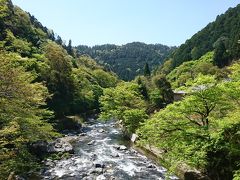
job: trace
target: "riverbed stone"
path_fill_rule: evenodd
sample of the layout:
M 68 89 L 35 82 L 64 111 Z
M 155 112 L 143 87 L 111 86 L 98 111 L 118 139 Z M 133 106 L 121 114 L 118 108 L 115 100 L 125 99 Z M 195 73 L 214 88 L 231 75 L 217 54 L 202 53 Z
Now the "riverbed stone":
M 90 169 L 90 174 L 95 174 L 99 175 L 103 173 L 103 169 L 104 168 L 99 167 L 95 168 L 91 170 Z
M 60 138 L 56 140 L 55 141 L 48 144 L 47 148 L 47 152 L 50 153 L 62 152 L 66 152 L 73 153 L 73 147 L 69 142 L 62 138 Z
M 84 133 L 80 133 L 79 136 L 86 136 L 88 134 Z
M 134 144 L 138 139 L 138 135 L 136 134 L 132 134 L 131 139 L 131 140 Z
M 90 156 L 93 161 L 97 158 L 97 154 L 91 154 Z
M 29 148 L 31 152 L 35 154 L 39 157 L 41 157 L 45 155 L 47 153 L 48 149 L 48 143 L 49 142 L 40 140 L 35 142 L 34 142 L 29 145 Z
M 146 167 L 149 168 L 156 168 L 156 166 L 152 164 L 150 164 Z
M 98 132 L 103 133 L 106 131 L 104 129 L 100 129 L 99 131 L 98 129 Z
M 97 162 L 96 164 L 95 162 L 95 168 L 105 168 L 105 164 Z
M 114 157 L 120 157 L 118 153 L 112 153 L 111 156 Z
M 127 150 L 127 147 L 123 145 L 121 145 L 121 147 L 120 145 L 118 149 L 121 150 Z
M 53 167 L 55 166 L 55 164 L 51 159 L 47 159 L 46 163 L 45 164 L 46 166 Z
M 87 143 L 88 145 L 92 145 L 96 142 L 93 140 Z

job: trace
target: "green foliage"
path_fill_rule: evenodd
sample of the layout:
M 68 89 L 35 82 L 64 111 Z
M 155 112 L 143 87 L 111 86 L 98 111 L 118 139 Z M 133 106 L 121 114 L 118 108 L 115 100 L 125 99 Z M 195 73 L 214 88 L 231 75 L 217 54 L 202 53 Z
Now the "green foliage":
M 226 39 L 221 38 L 220 40 L 219 38 L 215 44 L 214 56 L 213 58 L 214 64 L 216 64 L 219 68 L 223 68 L 225 66 L 229 64 L 229 60 L 230 58 L 228 52 L 226 48 L 227 44 Z
M 224 37 L 228 39 L 228 42 L 225 48 L 228 51 L 222 50 L 219 54 L 217 51 L 217 60 L 220 68 L 221 67 L 229 63 L 226 61 L 229 60 L 236 59 L 240 57 L 240 47 L 238 41 L 240 39 L 240 35 L 239 14 L 240 5 L 236 6 L 238 7 L 228 9 L 225 14 L 218 16 L 214 22 L 210 23 L 203 29 L 194 35 L 177 49 L 172 55 L 173 62 L 172 63 L 172 69 L 180 65 L 184 62 L 198 59 L 209 51 L 213 51 L 215 43 L 221 38 Z M 231 57 L 226 59 L 225 52 L 229 52 L 228 53 L 227 57 Z M 219 56 L 224 54 L 224 57 Z
M 48 100 L 48 104 L 55 112 L 57 116 L 62 116 L 67 113 L 69 113 L 69 105 L 73 99 L 73 94 L 74 88 L 72 74 L 72 69 L 71 58 L 64 49 L 60 46 L 53 42 L 49 41 L 43 47 L 44 52 L 47 59 L 47 63 L 49 66 L 48 73 L 44 75 L 46 75 L 46 77 L 41 77 L 47 82 L 47 86 L 48 88 L 50 93 L 53 94 L 52 98 Z
M 155 73 L 156 74 L 160 73 L 161 74 L 167 75 L 171 72 L 172 68 L 172 64 L 173 62 L 172 61 L 174 60 L 170 59 L 166 59 L 164 63 L 158 67 L 158 68 Z
M 48 139 L 57 135 L 53 130 L 52 126 L 45 121 L 51 116 L 52 112 L 41 108 L 45 103 L 45 101 L 48 96 L 47 88 L 40 83 L 32 83 L 34 77 L 29 73 L 24 72 L 23 68 L 15 66 L 14 61 L 15 55 L 2 52 L 0 52 L 0 63 L 1 67 L 0 74 L 0 142 L 0 159 L 1 163 L 0 168 L 1 174 L 1 178 L 6 177 L 11 171 L 15 171 L 17 173 L 21 173 L 37 166 L 36 165 L 34 158 L 27 149 L 27 144 L 37 140 Z
M 140 144 L 150 144 L 164 151 L 164 157 L 174 169 L 178 164 L 185 163 L 206 173 L 211 177 L 226 177 L 226 179 L 232 179 L 234 170 L 237 170 L 240 160 L 239 151 L 240 147 L 239 136 L 239 127 L 240 123 L 239 118 L 239 114 L 240 86 L 239 81 L 222 81 L 220 84 L 213 76 L 199 74 L 194 80 L 190 81 L 186 90 L 189 94 L 182 100 L 169 105 L 164 109 L 155 114 L 151 119 L 144 122 L 137 131 L 140 137 Z
M 101 111 L 100 119 L 106 120 L 110 119 L 114 119 L 123 120 L 124 125 L 127 127 L 128 131 L 133 132 L 139 125 L 147 116 L 145 112 L 146 108 L 146 106 L 142 96 L 139 91 L 139 87 L 137 84 L 133 83 L 128 83 L 124 82 L 126 83 L 121 83 L 115 88 L 110 88 L 104 89 L 103 96 L 100 97 Z
M 1 6 L 0 13 L 0 20 L 3 21 L 3 20 L 7 15 L 8 17 L 9 8 L 8 10 L 8 5 L 9 1 L 7 0 L 1 0 L 0 3 L 0 8 Z
M 123 122 L 124 126 L 128 129 L 128 131 L 133 133 L 135 132 L 138 127 L 139 129 L 140 124 L 145 121 L 148 117 L 146 113 L 143 109 L 132 109 L 130 110 L 125 110 L 124 113 L 123 118 Z
M 95 60 L 94 61 L 91 57 L 86 55 L 83 55 L 81 56 L 76 59 L 76 63 L 78 67 L 83 66 L 87 67 L 88 68 L 93 70 L 101 68 L 101 66 L 97 64 Z
M 150 71 L 148 63 L 146 63 L 144 67 L 144 76 L 146 76 L 146 77 L 151 75 L 151 71 Z
M 112 74 L 111 74 L 107 72 L 102 69 L 97 69 L 92 72 L 92 73 L 97 82 L 101 87 L 105 88 L 112 87 L 116 86 L 118 81 L 117 77 Z
M 237 61 L 230 66 L 229 69 L 231 71 L 230 78 L 235 81 L 240 81 L 240 61 L 239 60 Z
M 75 69 L 73 70 L 74 86 L 74 99 L 71 106 L 72 106 L 72 110 L 74 113 L 85 112 L 88 110 L 93 109 L 98 107 L 96 105 L 98 98 L 102 92 L 98 93 L 95 94 L 95 90 L 94 88 L 96 85 L 97 84 L 95 80 L 88 71 L 90 71 L 88 69 L 81 67 L 82 68 Z
M 137 42 L 132 42 L 134 43 L 129 43 L 125 45 L 120 46 L 107 44 L 105 45 L 89 47 L 87 46 L 78 46 L 77 49 L 79 55 L 83 55 L 86 54 L 97 60 L 97 62 L 116 73 L 121 79 L 129 81 L 134 79 L 138 75 L 144 75 L 144 66 L 147 61 L 149 68 L 153 69 L 163 61 L 176 47 L 170 47 L 159 44 L 154 45 L 152 44 L 147 45 L 143 43 Z
M 77 68 L 73 68 L 74 90 L 74 99 L 71 105 L 72 111 L 72 113 L 77 113 L 81 112 L 81 113 L 94 109 L 98 109 L 99 105 L 99 98 L 103 93 L 103 88 L 114 87 L 116 86 L 118 81 L 117 77 L 113 74 L 109 72 L 104 71 L 94 60 L 87 56 L 82 56 L 76 60 Z
M 68 45 L 66 49 L 69 55 L 74 56 L 75 56 L 74 53 L 74 51 L 72 46 L 72 42 L 70 39 Z
M 153 88 L 149 94 L 149 97 L 150 101 L 153 105 L 155 107 L 161 107 L 161 108 L 165 106 L 165 105 L 162 94 L 161 95 L 161 90 L 160 90 L 156 88 L 154 90 Z
M 168 104 L 173 102 L 173 91 L 171 89 L 171 84 L 169 83 L 164 75 L 156 75 L 158 76 L 154 76 L 152 80 L 153 80 L 154 83 L 158 90 L 160 90 L 162 98 L 164 103 Z
M 4 42 L 5 46 L 5 49 L 9 51 L 16 52 L 22 55 L 23 56 L 30 56 L 32 49 L 32 44 L 26 41 L 19 38 L 16 38 L 13 33 L 9 30 L 7 30 L 6 33 L 6 37 Z
M 103 88 L 116 86 L 118 79 L 113 73 L 108 73 L 92 59 L 86 56 L 75 59 L 75 50 L 73 49 L 70 41 L 68 46 L 64 45 L 59 35 L 56 41 L 58 44 L 54 42 L 55 38 L 55 33 L 45 27 L 33 16 L 17 7 L 13 6 L 10 0 L 0 0 L 0 67 L 0 154 L 0 179 L 6 179 L 11 172 L 21 175 L 34 170 L 39 167 L 39 157 L 31 154 L 29 146 L 32 143 L 39 140 L 50 140 L 60 135 L 53 129 L 52 125 L 59 130 L 63 130 L 69 128 L 78 128 L 77 124 L 79 122 L 65 116 L 80 113 L 85 113 L 88 111 L 99 108 L 99 98 L 103 93 Z
M 149 96 L 146 84 L 147 83 L 143 82 L 142 78 L 138 76 L 136 80 L 138 85 L 139 85 L 139 90 L 141 94 L 144 98 L 145 100 L 149 100 Z
M 218 70 L 218 68 L 213 65 L 213 52 L 210 52 L 206 54 L 199 59 L 194 61 L 185 62 L 181 65 L 173 70 L 172 72 L 167 75 L 167 79 L 170 81 L 173 88 L 177 88 L 182 86 L 186 86 L 186 82 L 190 80 L 194 80 L 200 73 L 204 75 L 210 74 L 211 75 L 215 75 Z
M 240 170 L 236 170 L 238 171 L 235 171 L 233 180 L 240 180 Z

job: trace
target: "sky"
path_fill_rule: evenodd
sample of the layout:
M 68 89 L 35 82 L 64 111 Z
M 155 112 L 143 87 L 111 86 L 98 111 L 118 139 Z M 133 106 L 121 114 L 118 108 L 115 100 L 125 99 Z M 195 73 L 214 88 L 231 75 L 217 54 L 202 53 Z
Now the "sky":
M 119 45 L 137 41 L 152 44 L 158 43 L 171 46 L 177 46 L 183 43 L 193 35 L 204 27 L 210 22 L 214 21 L 217 15 L 224 13 L 230 7 L 234 7 L 238 4 L 240 4 L 240 0 L 12 0 L 14 4 L 35 16 L 42 24 L 55 32 L 67 41 L 71 39 L 74 45 L 89 45 L 89 46 L 105 44 L 117 44 Z

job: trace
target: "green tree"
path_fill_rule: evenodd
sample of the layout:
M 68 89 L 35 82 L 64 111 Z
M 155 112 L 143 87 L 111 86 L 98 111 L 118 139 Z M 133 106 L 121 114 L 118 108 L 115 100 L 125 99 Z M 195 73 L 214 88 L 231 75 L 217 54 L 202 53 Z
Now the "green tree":
M 145 112 L 146 110 L 146 106 L 142 96 L 139 91 L 139 88 L 137 84 L 128 82 L 129 83 L 121 83 L 115 88 L 110 88 L 104 89 L 103 94 L 100 98 L 101 112 L 100 119 L 106 120 L 113 119 L 122 120 L 125 127 L 127 127 L 127 130 L 131 132 L 136 130 L 135 129 L 141 124 L 139 123 L 145 120 L 147 116 Z
M 69 40 L 68 46 L 67 47 L 67 51 L 69 55 L 74 56 L 74 54 L 72 44 L 72 40 Z
M 150 69 L 148 63 L 146 63 L 144 67 L 144 76 L 146 77 L 151 75 Z
M 238 81 L 223 82 L 219 83 L 213 76 L 200 75 L 191 82 L 191 86 L 186 91 L 190 93 L 181 101 L 175 102 L 152 116 L 150 120 L 144 121 L 143 125 L 137 131 L 140 137 L 140 144 L 147 144 L 151 146 L 157 147 L 164 152 L 164 159 L 168 160 L 173 169 L 178 165 L 184 163 L 192 167 L 208 173 L 210 177 L 224 177 L 227 179 L 232 179 L 234 171 L 239 169 L 238 165 L 240 161 L 239 150 L 240 144 L 238 140 L 238 135 L 240 122 L 238 116 L 239 110 L 240 90 Z
M 117 84 L 118 80 L 116 76 L 115 75 L 105 71 L 102 69 L 97 69 L 93 71 L 92 74 L 93 76 L 96 80 L 99 85 L 104 88 L 113 87 L 115 87 Z
M 55 42 L 60 45 L 63 45 L 63 41 L 61 37 L 58 35 L 57 34 L 56 41 Z
M 163 100 L 164 103 L 168 104 L 173 102 L 173 95 L 174 95 L 172 90 L 171 88 L 171 84 L 169 83 L 164 75 L 158 75 L 153 78 L 153 81 L 156 87 L 160 90 Z
M 36 158 L 29 151 L 27 145 L 32 142 L 39 140 L 46 140 L 56 136 L 51 125 L 47 123 L 48 118 L 52 115 L 52 112 L 42 108 L 45 104 L 45 100 L 49 95 L 46 87 L 45 87 L 40 83 L 31 83 L 35 79 L 31 74 L 24 71 L 24 69 L 15 65 L 14 60 L 18 57 L 14 54 L 9 54 L 4 52 L 0 52 L 0 67 L 1 65 L 0 74 L 0 162 L 0 178 L 4 179 L 13 171 L 18 174 L 25 173 L 37 167 Z
M 43 79 L 47 82 L 47 86 L 48 88 L 50 93 L 53 94 L 52 98 L 48 100 L 48 104 L 55 112 L 57 116 L 62 116 L 69 112 L 69 104 L 72 102 L 73 98 L 74 86 L 72 74 L 72 69 L 71 58 L 63 48 L 55 43 L 50 41 L 48 41 L 43 47 L 44 52 L 47 59 L 47 64 L 48 64 L 50 68 L 48 74 L 47 73 L 45 78 L 44 76 Z
M 229 64 L 229 57 L 228 52 L 226 46 L 226 39 L 220 38 L 222 39 L 220 39 L 216 42 L 214 46 L 215 46 L 214 55 L 213 59 L 215 64 L 220 68 L 222 68 L 227 65 Z
M 149 98 L 149 97 L 146 85 L 141 79 L 141 77 L 137 77 L 137 84 L 139 85 L 139 89 L 141 94 L 145 99 L 146 100 L 150 99 Z
M 0 0 L 0 28 L 1 32 L 3 32 L 5 30 L 6 26 L 6 24 L 5 24 L 7 20 L 9 20 L 10 17 L 13 13 L 13 5 L 11 1 L 9 0 Z M 0 38 L 3 38 L 3 34 L 1 33 Z

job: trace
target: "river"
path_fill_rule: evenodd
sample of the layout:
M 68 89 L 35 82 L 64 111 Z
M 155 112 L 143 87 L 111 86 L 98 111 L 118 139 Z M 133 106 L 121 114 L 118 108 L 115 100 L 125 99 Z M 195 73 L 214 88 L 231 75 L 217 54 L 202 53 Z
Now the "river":
M 47 166 L 45 170 L 42 173 L 42 179 L 51 179 L 74 180 L 134 180 L 138 179 L 147 180 L 155 180 L 166 179 L 167 170 L 163 167 L 159 166 L 149 159 L 132 148 L 128 140 L 124 136 L 120 128 L 116 127 L 114 122 L 101 122 L 93 120 L 90 120 L 83 128 L 84 135 L 83 133 L 78 141 L 74 143 L 74 155 L 67 159 L 55 161 L 53 166 Z M 170 176 L 170 179 L 179 179 L 175 176 Z

